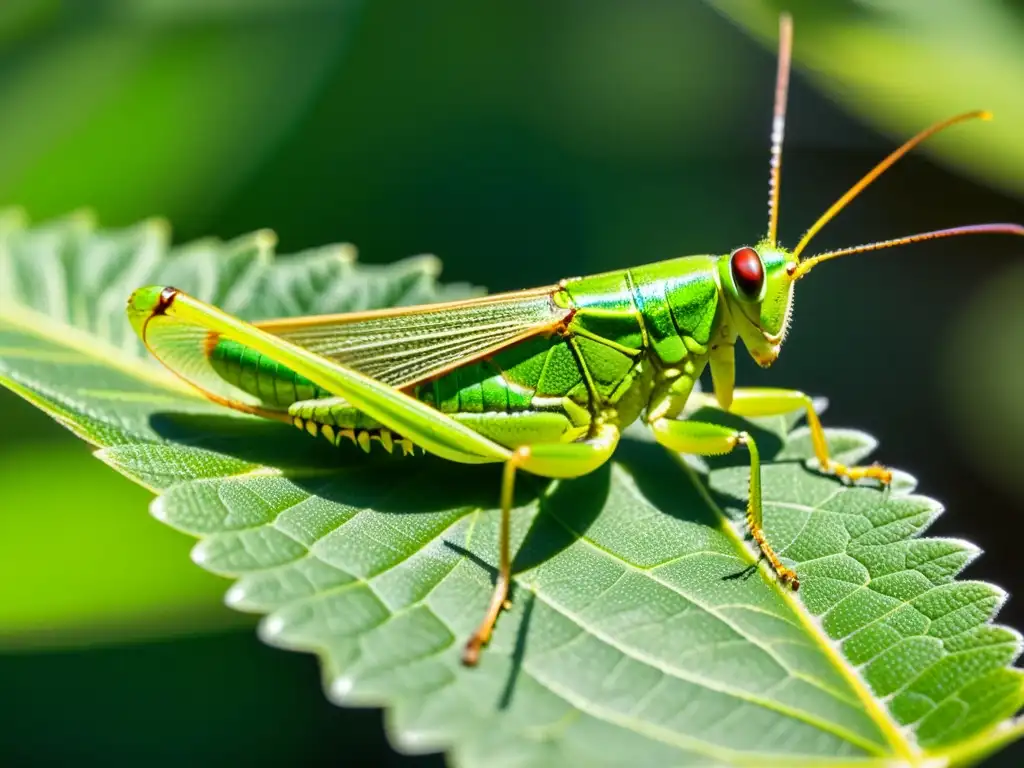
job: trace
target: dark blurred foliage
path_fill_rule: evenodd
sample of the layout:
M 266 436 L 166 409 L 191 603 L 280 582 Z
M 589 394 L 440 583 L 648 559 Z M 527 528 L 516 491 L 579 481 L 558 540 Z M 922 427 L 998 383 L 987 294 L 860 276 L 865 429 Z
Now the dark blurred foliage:
M 444 259 L 445 277 L 507 290 L 688 253 L 721 252 L 758 239 L 765 230 L 768 129 L 775 55 L 705 5 L 677 0 L 565 0 L 497 5 L 455 0 L 428 3 L 246 0 L 5 0 L 0 13 L 0 202 L 24 205 L 35 219 L 89 205 L 105 226 L 125 225 L 153 213 L 170 217 L 179 241 L 205 235 L 230 237 L 265 226 L 278 231 L 283 253 L 338 240 L 354 242 L 367 263 L 431 251 Z M 153 764 L 364 764 L 370 758 L 413 766 L 387 749 L 378 712 L 335 710 L 320 696 L 314 660 L 260 646 L 248 621 L 219 606 L 224 583 L 187 563 L 188 541 L 146 516 L 145 495 L 92 459 L 75 439 L 14 396 L 0 393 L 0 534 L 13 552 L 0 567 L 6 598 L 0 610 L 0 637 L 12 651 L 0 658 L 0 757 L 5 764 L 118 762 L 141 755 Z M 978 238 L 835 261 L 799 285 L 793 327 L 780 361 L 768 372 L 741 358 L 737 379 L 744 384 L 797 387 L 831 399 L 826 424 L 861 428 L 880 438 L 879 460 L 913 473 L 949 509 L 930 532 L 969 539 L 986 551 L 966 575 L 1024 592 L 1018 557 L 1024 532 L 1024 503 L 1013 487 L 972 459 L 950 398 L 973 397 L 953 374 L 969 360 L 984 392 L 997 371 L 1021 377 L 1016 358 L 989 367 L 964 332 L 965 312 L 1022 252 L 1021 243 Z M 798 69 L 793 87 L 783 178 L 781 237 L 789 245 L 846 187 L 904 137 L 877 134 L 873 114 L 850 114 L 832 101 L 824 78 L 810 86 Z M 1024 203 L 985 184 L 983 173 L 961 176 L 925 153 L 916 153 L 869 190 L 814 242 L 820 250 L 967 222 L 1024 220 Z M 1021 437 L 982 399 L 970 417 L 996 427 L 973 438 L 996 454 L 1020 449 Z M 880 3 L 829 3 L 841 24 L 883 13 Z M 1001 610 L 1000 621 L 1022 629 L 1024 609 L 1018 597 Z M 934 119 L 979 105 L 954 91 Z M 46 458 L 63 468 L 62 491 L 39 491 L 53 477 Z M 1019 744 L 989 764 L 1015 765 L 1024 760 Z M 958 128 L 968 142 L 985 142 L 985 125 Z M 910 43 L 930 32 L 924 27 L 904 30 Z

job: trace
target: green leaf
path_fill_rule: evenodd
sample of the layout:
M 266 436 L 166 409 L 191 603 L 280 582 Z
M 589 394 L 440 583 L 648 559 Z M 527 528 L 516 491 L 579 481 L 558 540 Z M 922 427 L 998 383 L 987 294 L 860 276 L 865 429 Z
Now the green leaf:
M 345 50 L 361 8 L 355 0 L 94 0 L 87 9 L 51 0 L 4 0 L 0 18 L 0 58 L 0 97 L 6 117 L 0 124 L 0 199 L 21 201 L 35 211 L 61 212 L 87 199 L 107 216 L 128 223 L 156 208 L 198 227 L 247 181 L 307 111 L 331 69 Z
M 1024 440 L 1005 440 L 1006 435 L 1024 435 L 1024 399 L 1019 395 L 1024 389 L 1024 372 L 1020 365 L 1020 339 L 1024 337 L 1024 308 L 1018 298 L 1024 287 L 1024 264 L 1018 261 L 988 277 L 967 300 L 957 321 L 950 325 L 952 331 L 946 361 L 952 360 L 954 344 L 964 350 L 956 369 L 945 383 L 946 395 L 945 403 L 964 449 L 965 460 L 972 463 L 975 470 L 1017 496 L 1024 494 L 1024 478 L 1019 470 L 1024 462 Z M 985 375 L 971 375 L 969 371 L 985 371 Z
M 845 0 L 824 3 L 813 0 L 709 0 L 713 6 L 757 37 L 769 50 L 776 50 L 779 12 L 791 11 L 795 25 L 794 57 L 800 72 L 845 106 L 902 142 L 928 125 L 951 115 L 974 109 L 988 109 L 997 117 L 991 124 L 959 129 L 930 141 L 921 150 L 1019 196 L 1024 190 L 1024 143 L 1020 139 L 1024 116 L 1024 101 L 1016 84 L 1024 80 L 1024 59 L 1019 55 L 1024 41 L 1024 15 L 1019 4 L 1007 2 L 961 2 L 957 0 L 934 0 L 930 2 L 856 2 Z
M 967 542 L 919 537 L 941 510 L 937 502 L 913 493 L 914 479 L 901 473 L 892 492 L 848 486 L 813 471 L 808 432 L 781 418 L 749 424 L 763 446 L 767 536 L 799 572 L 803 588 L 794 596 L 754 567 L 754 552 L 741 533 L 748 476 L 743 455 L 710 462 L 707 475 L 644 440 L 626 440 L 612 464 L 580 480 L 556 482 L 524 477 L 515 502 L 515 599 L 477 669 L 463 669 L 457 656 L 488 601 L 496 558 L 498 467 L 462 467 L 429 458 L 401 459 L 331 446 L 287 427 L 224 411 L 183 389 L 145 356 L 123 317 L 123 303 L 134 286 L 171 283 L 243 317 L 337 311 L 422 301 L 468 292 L 436 287 L 437 261 L 426 256 L 376 268 L 357 266 L 345 246 L 274 261 L 268 232 L 227 243 L 199 243 L 168 251 L 166 226 L 151 222 L 126 230 L 98 231 L 82 216 L 26 229 L 17 215 L 0 218 L 0 380 L 93 444 L 99 459 L 159 494 L 150 509 L 158 519 L 199 539 L 192 558 L 207 570 L 235 579 L 226 599 L 236 609 L 265 615 L 259 633 L 269 644 L 319 654 L 328 695 L 341 705 L 389 707 L 390 738 L 408 752 L 448 750 L 461 765 L 909 765 L 969 764 L 1022 734 L 1023 722 L 1009 720 L 1024 705 L 1024 672 L 1011 666 L 1021 651 L 1021 635 L 990 622 L 1006 595 L 994 586 L 955 578 L 979 551 Z M 861 461 L 875 446 L 862 432 L 833 430 L 829 438 L 840 460 Z

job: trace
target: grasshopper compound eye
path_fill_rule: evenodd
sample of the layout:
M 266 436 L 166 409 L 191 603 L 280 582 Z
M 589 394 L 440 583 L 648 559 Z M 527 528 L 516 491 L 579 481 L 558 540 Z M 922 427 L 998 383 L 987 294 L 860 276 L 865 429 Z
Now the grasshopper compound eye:
M 735 286 L 745 298 L 755 300 L 761 293 L 764 282 L 764 268 L 756 249 L 749 247 L 743 247 L 736 250 L 731 254 L 730 263 L 731 272 Z

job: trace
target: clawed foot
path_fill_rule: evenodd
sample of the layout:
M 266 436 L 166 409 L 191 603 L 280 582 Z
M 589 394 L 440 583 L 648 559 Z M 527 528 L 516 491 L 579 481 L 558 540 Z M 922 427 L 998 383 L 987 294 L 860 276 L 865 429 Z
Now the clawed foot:
M 850 481 L 855 481 L 867 478 L 876 480 L 884 486 L 889 486 L 893 478 L 892 471 L 877 463 L 867 466 L 857 466 L 849 467 L 843 464 L 831 461 L 821 469 L 825 472 Z
M 792 569 L 784 566 L 776 570 L 776 574 L 779 581 L 783 586 L 790 588 L 794 592 L 799 590 L 800 584 L 796 574 Z
M 463 664 L 468 667 L 476 666 L 483 648 L 489 642 L 497 616 L 501 610 L 510 610 L 512 605 L 511 599 L 502 599 L 495 611 L 495 602 L 492 601 L 492 607 L 483 623 L 465 645 L 461 659 Z
M 482 648 L 486 644 L 486 640 L 478 633 L 473 636 L 465 645 L 461 659 L 464 666 L 473 667 L 477 665 Z

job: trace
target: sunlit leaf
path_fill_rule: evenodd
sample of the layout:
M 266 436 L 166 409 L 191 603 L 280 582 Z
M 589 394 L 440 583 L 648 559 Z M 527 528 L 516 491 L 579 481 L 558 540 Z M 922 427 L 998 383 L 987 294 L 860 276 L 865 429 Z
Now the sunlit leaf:
M 459 665 L 459 650 L 487 604 L 496 560 L 498 467 L 467 468 L 428 458 L 404 460 L 332 446 L 288 427 L 223 411 L 183 389 L 144 356 L 121 313 L 132 287 L 167 282 L 246 318 L 338 310 L 433 299 L 437 261 L 423 257 L 376 269 L 356 267 L 344 248 L 273 261 L 266 232 L 228 244 L 197 244 L 167 253 L 164 228 L 152 223 L 121 231 L 98 231 L 79 218 L 28 228 L 8 216 L 0 244 L 0 380 L 96 446 L 98 458 L 159 494 L 150 509 L 157 518 L 199 539 L 192 560 L 235 581 L 226 598 L 233 608 L 265 615 L 259 634 L 272 645 L 319 654 L 329 697 L 340 704 L 387 706 L 395 746 L 413 752 L 449 750 L 461 765 L 931 765 L 968 763 L 1022 734 L 1024 724 L 1008 720 L 1024 705 L 1024 672 L 1011 666 L 1021 651 L 1021 635 L 990 622 L 1006 596 L 995 586 L 955 578 L 979 552 L 967 542 L 919 536 L 942 510 L 938 502 L 913 493 L 914 479 L 901 473 L 892 492 L 849 486 L 813 471 L 807 431 L 782 418 L 749 425 L 763 446 L 767 536 L 798 570 L 803 588 L 793 596 L 759 571 L 741 530 L 748 475 L 741 456 L 713 463 L 706 477 L 646 441 L 626 441 L 610 466 L 574 482 L 521 482 L 514 522 L 516 584 L 513 601 L 476 670 Z M 870 436 L 850 430 L 829 433 L 840 459 L 860 461 L 875 447 Z

